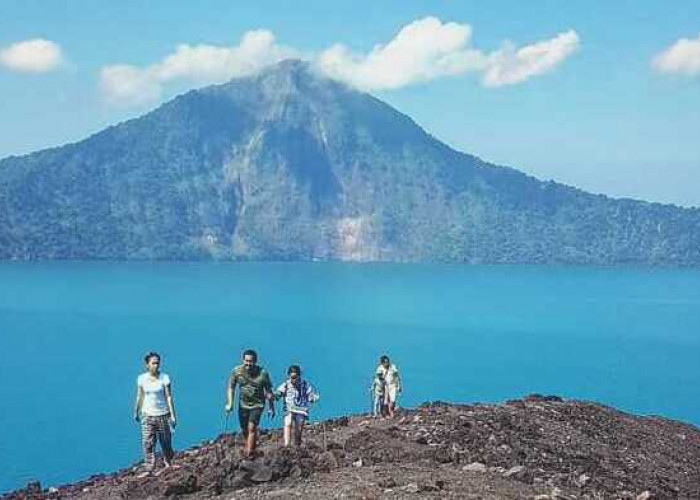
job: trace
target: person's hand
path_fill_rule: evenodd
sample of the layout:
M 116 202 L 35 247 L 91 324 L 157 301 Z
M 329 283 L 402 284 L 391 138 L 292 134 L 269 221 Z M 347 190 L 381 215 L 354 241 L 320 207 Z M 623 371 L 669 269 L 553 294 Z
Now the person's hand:
M 270 407 L 268 410 L 268 414 L 270 419 L 273 419 L 275 416 L 275 409 L 274 407 Z
M 170 416 L 170 423 L 173 428 L 175 428 L 177 424 L 177 420 L 174 416 Z
M 232 410 L 234 405 L 226 403 L 225 408 L 226 413 L 230 413 Z

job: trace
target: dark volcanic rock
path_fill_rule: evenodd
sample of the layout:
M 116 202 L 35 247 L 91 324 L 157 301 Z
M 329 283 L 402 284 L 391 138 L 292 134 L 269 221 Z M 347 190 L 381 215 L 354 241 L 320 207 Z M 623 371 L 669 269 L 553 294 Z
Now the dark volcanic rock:
M 261 447 L 262 455 L 253 460 L 241 460 L 230 436 L 222 436 L 212 443 L 177 455 L 178 469 L 167 469 L 158 476 L 138 480 L 131 469 L 111 476 L 94 476 L 88 480 L 49 492 L 36 485 L 2 496 L 2 500 L 57 498 L 80 500 L 153 499 L 169 497 L 204 499 L 234 491 L 236 500 L 270 497 L 319 499 L 332 498 L 377 498 L 384 491 L 393 498 L 469 498 L 490 500 L 532 498 L 542 500 L 565 499 L 599 499 L 660 500 L 700 498 L 700 430 L 692 426 L 656 417 L 637 417 L 592 403 L 562 400 L 556 397 L 531 396 L 502 405 L 454 405 L 434 403 L 403 412 L 393 421 L 356 417 L 309 425 L 304 448 L 278 448 L 278 432 L 274 431 Z
M 198 491 L 198 481 L 196 475 L 190 475 L 184 478 L 177 478 L 166 485 L 164 496 L 182 495 L 193 493 Z

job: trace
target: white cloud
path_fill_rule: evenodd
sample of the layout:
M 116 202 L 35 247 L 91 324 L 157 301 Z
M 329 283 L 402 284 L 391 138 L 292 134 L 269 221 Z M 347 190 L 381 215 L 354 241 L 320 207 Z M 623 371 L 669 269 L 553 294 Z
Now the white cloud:
M 254 30 L 244 34 L 239 45 L 231 47 L 222 47 L 210 45 L 202 45 L 192 46 L 184 44 L 177 47 L 175 51 L 159 62 L 145 67 L 126 65 L 113 65 L 102 68 L 100 75 L 100 85 L 108 101 L 113 104 L 126 105 L 141 105 L 159 99 L 165 84 L 176 81 L 186 81 L 196 84 L 220 83 L 235 77 L 250 75 L 271 64 L 293 57 L 298 57 L 299 53 L 293 49 L 276 44 L 273 34 L 266 30 Z
M 507 42 L 502 49 L 489 54 L 469 46 L 472 30 L 468 24 L 444 23 L 433 17 L 428 17 L 403 27 L 392 41 L 384 45 L 378 45 L 367 54 L 358 54 L 339 44 L 321 53 L 317 62 L 321 69 L 330 76 L 367 90 L 393 89 L 442 77 L 473 72 L 482 74 L 482 84 L 489 87 L 517 84 L 550 71 L 576 51 L 579 45 L 579 37 L 575 31 L 565 32 L 552 39 L 518 48 Z
M 12 71 L 32 73 L 45 73 L 56 69 L 63 63 L 63 52 L 61 48 L 57 43 L 43 39 L 33 39 L 19 42 L 18 42 L 4 49 L 0 50 L 0 65 Z
M 570 30 L 549 40 L 525 46 L 519 49 L 508 43 L 500 50 L 489 55 L 487 68 L 483 76 L 483 85 L 490 87 L 496 87 L 515 84 L 523 82 L 534 76 L 540 75 L 550 71 L 576 51 L 579 46 L 579 37 L 575 31 Z
M 652 67 L 657 71 L 661 73 L 680 74 L 691 76 L 700 75 L 700 35 L 695 39 L 681 38 L 671 46 L 656 56 L 652 62 Z
M 482 68 L 486 60 L 480 52 L 467 48 L 472 32 L 470 25 L 453 23 L 444 23 L 433 17 L 428 17 L 412 23 L 402 28 L 393 40 L 385 45 L 377 45 L 366 55 L 357 54 L 340 44 L 335 45 L 320 54 L 317 63 L 321 70 L 330 76 L 367 90 L 380 89 L 394 89 L 414 83 L 432 80 L 443 76 L 454 75 Z
M 113 104 L 127 106 L 138 106 L 147 104 L 158 99 L 161 94 L 161 83 L 155 78 L 150 70 L 127 65 L 112 65 L 102 69 L 100 75 L 100 85 L 108 101 Z
M 314 57 L 309 57 L 322 72 L 333 78 L 365 90 L 394 89 L 443 77 L 471 73 L 480 74 L 483 86 L 494 87 L 516 84 L 550 71 L 576 51 L 579 45 L 579 38 L 575 31 L 565 32 L 550 40 L 542 41 L 519 48 L 507 43 L 500 49 L 491 53 L 486 53 L 470 46 L 472 29 L 468 24 L 444 23 L 434 17 L 427 17 L 405 25 L 389 43 L 377 45 L 366 54 L 354 52 L 342 44 L 335 44 Z M 300 57 L 300 52 L 276 43 L 273 33 L 266 30 L 247 31 L 237 46 L 227 47 L 208 45 L 181 45 L 160 61 L 147 66 L 115 65 L 105 67 L 101 70 L 100 85 L 107 99 L 114 104 L 141 105 L 157 100 L 168 82 L 184 81 L 200 85 L 227 81 L 232 78 L 250 75 L 269 65 L 289 58 Z

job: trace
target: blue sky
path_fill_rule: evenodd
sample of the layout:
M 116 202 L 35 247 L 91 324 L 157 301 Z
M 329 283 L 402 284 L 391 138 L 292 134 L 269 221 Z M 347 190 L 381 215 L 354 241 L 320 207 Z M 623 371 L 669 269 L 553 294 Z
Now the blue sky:
M 369 91 L 416 119 L 429 132 L 454 147 L 495 163 L 509 165 L 544 179 L 553 179 L 594 192 L 700 207 L 700 105 L 700 1 L 582 1 L 576 0 L 406 1 L 204 1 L 0 0 L 0 158 L 74 142 L 107 126 L 145 112 L 186 89 L 222 80 L 293 53 L 323 63 L 334 76 Z

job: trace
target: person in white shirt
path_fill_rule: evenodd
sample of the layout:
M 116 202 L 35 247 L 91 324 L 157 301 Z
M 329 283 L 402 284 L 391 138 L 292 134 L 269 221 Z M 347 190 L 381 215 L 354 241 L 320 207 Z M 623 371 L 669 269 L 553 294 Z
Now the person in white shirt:
M 402 384 L 398 369 L 396 365 L 392 364 L 388 356 L 384 355 L 380 357 L 380 362 L 375 372 L 377 374 L 381 374 L 385 382 L 385 398 L 386 410 L 389 418 L 393 417 L 396 410 L 398 395 L 402 393 Z
M 147 371 L 137 377 L 137 393 L 134 411 L 134 419 L 141 424 L 145 471 L 143 475 L 154 474 L 156 466 L 155 445 L 159 440 L 163 453 L 163 458 L 165 469 L 171 466 L 174 453 L 172 446 L 171 426 L 175 427 L 177 422 L 173 400 L 171 382 L 168 375 L 160 372 L 161 356 L 154 352 L 149 352 L 144 359 Z

